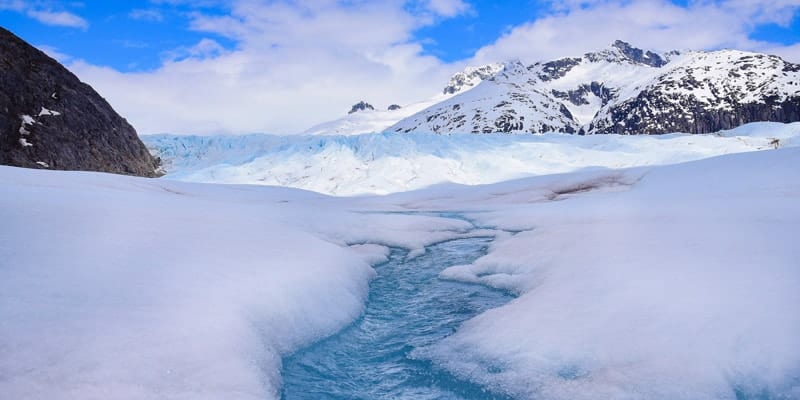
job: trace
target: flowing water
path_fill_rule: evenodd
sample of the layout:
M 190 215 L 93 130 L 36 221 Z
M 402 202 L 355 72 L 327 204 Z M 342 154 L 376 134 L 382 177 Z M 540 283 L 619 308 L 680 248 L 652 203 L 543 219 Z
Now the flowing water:
M 282 371 L 283 383 L 282 396 L 283 400 L 387 399 L 506 399 L 501 395 L 488 392 L 479 386 L 456 378 L 427 361 L 412 356 L 412 351 L 435 343 L 454 332 L 463 322 L 486 310 L 500 306 L 512 299 L 511 294 L 482 286 L 441 280 L 437 275 L 444 269 L 452 265 L 467 264 L 485 254 L 490 238 L 471 238 L 448 241 L 429 247 L 426 254 L 409 260 L 405 259 L 407 252 L 397 249 L 393 250 L 388 262 L 375 267 L 379 276 L 371 282 L 369 296 L 363 316 L 341 332 L 285 358 Z

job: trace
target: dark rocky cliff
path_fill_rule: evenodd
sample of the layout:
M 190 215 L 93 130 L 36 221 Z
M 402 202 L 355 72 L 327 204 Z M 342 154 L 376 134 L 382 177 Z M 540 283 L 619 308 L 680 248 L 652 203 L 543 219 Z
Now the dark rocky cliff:
M 56 61 L 0 26 L 0 164 L 32 168 L 97 171 L 151 177 L 158 176 L 158 160 L 151 156 L 134 129 L 126 120 L 116 113 L 104 98 Z

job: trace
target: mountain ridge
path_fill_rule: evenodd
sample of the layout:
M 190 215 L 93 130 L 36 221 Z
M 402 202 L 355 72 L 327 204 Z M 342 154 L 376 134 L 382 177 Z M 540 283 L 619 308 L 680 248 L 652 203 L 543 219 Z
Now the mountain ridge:
M 304 133 L 309 134 L 358 134 L 371 132 L 482 133 L 533 133 L 556 132 L 579 134 L 661 134 L 674 132 L 707 133 L 733 128 L 751 122 L 800 122 L 800 65 L 787 62 L 776 56 L 735 50 L 657 52 L 639 48 L 619 39 L 607 48 L 578 56 L 526 64 L 518 60 L 467 68 L 453 75 L 440 93 L 427 100 L 405 106 L 401 113 L 391 113 L 375 110 L 317 125 Z
M 580 57 L 570 57 L 527 65 L 517 61 L 506 63 L 505 68 L 468 91 L 456 95 L 398 122 L 386 130 L 395 132 L 468 133 L 532 133 L 555 132 L 586 134 L 661 134 L 674 132 L 709 133 L 759 121 L 792 122 L 800 120 L 800 65 L 789 63 L 776 56 L 733 50 L 670 52 L 662 54 L 636 48 L 618 39 L 609 49 L 587 53 Z

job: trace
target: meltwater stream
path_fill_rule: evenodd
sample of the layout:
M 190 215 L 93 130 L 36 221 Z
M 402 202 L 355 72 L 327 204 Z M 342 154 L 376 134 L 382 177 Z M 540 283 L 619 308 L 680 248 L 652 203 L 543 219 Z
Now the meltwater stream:
M 470 263 L 485 254 L 490 238 L 471 238 L 448 241 L 429 247 L 427 253 L 407 261 L 405 251 L 393 250 L 388 262 L 376 267 L 379 276 L 370 284 L 370 291 L 364 315 L 343 331 L 296 353 L 284 360 L 282 373 L 283 381 L 282 398 L 286 400 L 353 399 L 374 400 L 385 399 L 506 399 L 501 395 L 488 392 L 479 386 L 456 378 L 429 362 L 413 356 L 412 351 L 435 343 L 454 332 L 464 321 L 486 310 L 500 306 L 513 298 L 507 293 L 481 286 L 441 280 L 437 275 L 448 266 Z

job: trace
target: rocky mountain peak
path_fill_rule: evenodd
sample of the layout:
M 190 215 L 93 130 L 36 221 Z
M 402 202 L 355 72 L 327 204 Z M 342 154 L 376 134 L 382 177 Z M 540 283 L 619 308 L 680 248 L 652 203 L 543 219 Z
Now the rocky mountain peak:
M 98 171 L 152 177 L 158 175 L 159 161 L 151 156 L 131 125 L 112 108 L 104 98 L 56 61 L 5 29 L 0 28 L 0 164 L 32 168 Z
M 668 64 L 669 58 L 648 50 L 644 50 L 633 46 L 629 43 L 621 40 L 616 40 L 608 49 L 597 52 L 586 53 L 583 57 L 592 62 L 605 62 L 628 63 L 648 66 L 658 68 Z M 670 52 L 671 55 L 676 55 L 678 52 Z
M 352 114 L 360 111 L 371 110 L 375 110 L 375 108 L 370 104 L 362 100 L 352 106 L 348 114 Z
M 628 43 L 621 40 L 616 40 L 611 46 L 619 51 L 629 60 L 635 63 L 647 65 L 653 67 L 663 67 L 668 62 L 660 55 L 650 51 L 646 51 L 632 46 Z
M 504 69 L 505 65 L 501 63 L 494 63 L 476 67 L 467 67 L 462 71 L 455 74 L 451 77 L 447 85 L 443 90 L 443 94 L 453 94 L 475 86 L 483 80 L 489 79 Z

